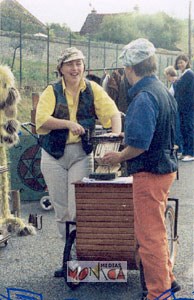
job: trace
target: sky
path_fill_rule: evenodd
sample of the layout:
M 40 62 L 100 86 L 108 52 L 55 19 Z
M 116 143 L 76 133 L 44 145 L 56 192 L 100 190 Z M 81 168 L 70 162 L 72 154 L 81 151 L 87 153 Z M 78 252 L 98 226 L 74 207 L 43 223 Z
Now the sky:
M 16 0 L 29 11 L 43 23 L 55 23 L 66 24 L 73 31 L 80 31 L 81 28 L 87 16 L 93 8 L 99 13 L 109 13 L 132 12 L 135 5 L 139 6 L 140 13 L 152 14 L 162 10 L 173 17 L 182 18 L 180 19 L 188 18 L 189 12 L 189 2 L 191 2 L 192 7 L 192 11 L 191 18 L 194 19 L 194 3 L 192 3 L 192 0 Z

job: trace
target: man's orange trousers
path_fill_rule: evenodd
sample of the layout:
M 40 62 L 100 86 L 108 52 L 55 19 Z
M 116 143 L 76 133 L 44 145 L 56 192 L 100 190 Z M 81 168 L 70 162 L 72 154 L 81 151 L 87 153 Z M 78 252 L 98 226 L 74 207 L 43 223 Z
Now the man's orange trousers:
M 172 265 L 169 258 L 168 243 L 165 222 L 165 212 L 170 188 L 176 177 L 176 172 L 162 175 L 143 172 L 141 172 L 133 175 L 133 190 L 134 212 L 134 225 L 138 246 L 139 255 L 142 262 L 146 284 L 148 291 L 148 299 L 153 300 L 166 291 L 171 288 L 171 284 L 175 279 L 175 278 L 172 272 Z M 164 296 L 159 299 L 163 299 L 167 297 L 167 295 Z

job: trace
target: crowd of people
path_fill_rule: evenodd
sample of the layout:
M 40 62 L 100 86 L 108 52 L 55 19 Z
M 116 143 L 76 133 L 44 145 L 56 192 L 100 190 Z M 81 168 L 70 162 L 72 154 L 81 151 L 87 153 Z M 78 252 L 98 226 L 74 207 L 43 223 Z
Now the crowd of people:
M 167 80 L 171 83 L 170 90 L 156 77 L 157 65 L 154 45 L 150 41 L 140 38 L 125 46 L 120 56 L 124 69 L 125 78 L 129 85 L 127 98 L 131 101 L 125 113 L 124 136 L 125 147 L 121 152 L 107 152 L 103 158 L 104 163 L 110 165 L 126 161 L 129 175 L 133 175 L 134 226 L 140 260 L 143 266 L 147 292 L 142 299 L 153 300 L 172 287 L 176 293 L 181 289 L 172 271 L 172 266 L 169 256 L 167 235 L 165 223 L 165 212 L 170 188 L 176 178 L 177 166 L 177 157 L 174 146 L 178 145 L 181 159 L 185 162 L 194 161 L 194 73 L 191 69 L 188 58 L 184 55 L 178 56 L 174 67 L 170 66 L 164 70 Z M 84 77 L 85 64 L 83 52 L 74 47 L 66 49 L 58 60 L 57 68 L 60 78 L 56 83 L 48 85 L 41 95 L 37 108 L 36 117 L 36 129 L 39 136 L 39 142 L 42 148 L 41 165 L 41 170 L 45 179 L 55 212 L 56 219 L 60 235 L 64 241 L 66 237 L 65 221 L 76 221 L 75 191 L 73 183 L 89 175 L 93 168 L 93 160 L 92 143 L 90 138 L 95 128 L 97 118 L 104 128 L 112 128 L 112 134 L 121 135 L 121 114 L 115 102 L 100 85 Z M 64 270 L 62 266 L 54 272 L 54 277 L 64 277 Z M 166 299 L 166 295 L 159 299 Z

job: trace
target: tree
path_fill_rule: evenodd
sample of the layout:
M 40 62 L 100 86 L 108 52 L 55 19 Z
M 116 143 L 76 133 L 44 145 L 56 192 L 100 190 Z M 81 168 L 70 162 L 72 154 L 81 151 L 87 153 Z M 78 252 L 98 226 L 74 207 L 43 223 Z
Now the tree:
M 63 38 L 69 34 L 71 30 L 70 29 L 66 24 L 62 24 L 62 25 L 58 23 L 51 23 L 46 25 L 49 27 L 50 31 L 50 35 L 54 37 L 58 37 Z
M 135 23 L 134 22 L 134 17 L 133 13 L 128 13 L 130 14 L 119 14 L 118 16 L 114 15 L 110 16 L 106 16 L 103 20 L 102 25 L 101 23 L 100 28 L 99 32 L 94 36 L 99 40 L 100 40 L 108 42 L 124 44 L 135 38 L 138 34 L 138 30 Z
M 171 17 L 165 13 L 161 12 L 153 15 L 140 15 L 137 19 L 139 31 L 141 32 L 143 36 L 147 38 L 154 43 L 154 45 L 158 48 L 162 48 L 172 50 L 177 50 L 176 43 L 181 40 L 182 22 L 179 20 Z
M 180 20 L 173 18 L 169 16 L 163 12 L 151 15 L 144 15 L 137 12 L 132 12 L 132 13 L 107 16 L 104 18 L 99 31 L 95 36 L 97 39 L 109 42 L 116 43 L 127 44 L 132 40 L 141 37 L 146 38 L 153 42 L 157 48 L 162 48 L 172 50 L 177 50 L 176 44 L 180 41 L 181 37 L 182 23 Z

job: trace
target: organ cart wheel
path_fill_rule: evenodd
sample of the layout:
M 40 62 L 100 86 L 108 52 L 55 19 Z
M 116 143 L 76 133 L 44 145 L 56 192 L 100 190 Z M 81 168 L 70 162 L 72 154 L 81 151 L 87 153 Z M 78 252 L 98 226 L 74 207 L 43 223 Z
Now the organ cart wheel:
M 43 209 L 48 211 L 53 209 L 53 206 L 50 199 L 50 196 L 43 196 L 40 200 L 40 204 Z
M 167 205 L 167 208 L 165 214 L 166 227 L 167 233 L 169 250 L 171 263 L 173 267 L 175 263 L 175 260 L 177 252 L 177 242 L 178 244 L 177 238 L 175 235 L 175 229 L 174 231 L 175 225 L 175 213 L 173 208 L 171 205 Z
M 77 279 L 73 277 L 71 282 L 70 280 L 69 282 L 70 277 L 68 273 L 66 272 L 69 272 L 68 267 L 68 261 L 72 266 L 72 270 L 77 268 L 77 264 L 76 247 L 76 230 L 73 230 L 69 235 L 67 239 L 66 240 L 66 244 L 65 244 L 63 260 L 64 276 L 65 281 L 68 287 L 72 288 L 70 289 L 74 289 L 81 283 Z

